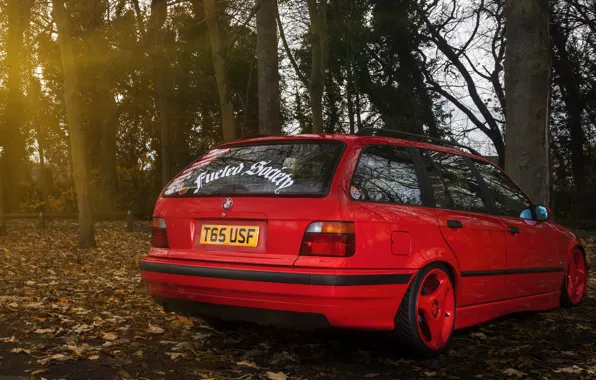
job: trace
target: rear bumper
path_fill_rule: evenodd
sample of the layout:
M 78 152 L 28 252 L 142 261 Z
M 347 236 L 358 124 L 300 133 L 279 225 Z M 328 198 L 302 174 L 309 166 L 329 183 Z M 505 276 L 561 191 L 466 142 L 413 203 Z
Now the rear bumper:
M 312 268 L 278 267 L 219 264 L 147 257 L 140 261 L 141 275 L 150 295 L 167 310 L 270 324 L 295 326 L 322 327 L 328 326 L 348 328 L 390 330 L 394 328 L 394 317 L 415 270 L 336 270 Z

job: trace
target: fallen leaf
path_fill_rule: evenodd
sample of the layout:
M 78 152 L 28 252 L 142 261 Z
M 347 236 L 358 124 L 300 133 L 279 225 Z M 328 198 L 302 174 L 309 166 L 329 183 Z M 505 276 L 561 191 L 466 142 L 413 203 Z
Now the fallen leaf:
M 117 335 L 113 333 L 103 333 L 102 335 L 103 339 L 107 340 L 108 341 L 113 341 L 117 339 Z
M 53 333 L 54 331 L 54 329 L 38 329 L 34 331 L 34 333 L 39 334 Z
M 31 350 L 27 349 L 19 348 L 15 348 L 10 351 L 12 353 L 24 353 L 31 354 Z
M 13 336 L 9 338 L 0 338 L 0 342 L 7 343 L 11 343 L 18 342 L 18 341 L 13 334 Z
M 282 372 L 275 373 L 273 372 L 267 372 L 266 374 L 270 380 L 287 380 L 287 376 Z
M 578 374 L 583 372 L 583 369 L 582 369 L 576 365 L 571 366 L 573 367 L 567 367 L 556 369 L 553 371 L 557 373 Z
M 182 353 L 176 352 L 166 352 L 165 354 L 169 356 L 172 360 L 175 360 L 181 357 L 182 355 Z
M 31 375 L 35 375 L 43 373 L 49 372 L 49 369 L 45 368 L 40 369 L 36 370 L 32 372 L 31 371 Z
M 193 324 L 193 320 L 191 318 L 179 315 L 178 314 L 177 319 L 181 322 L 187 324 Z
M 203 340 L 211 336 L 211 334 L 207 333 L 196 333 L 198 334 L 193 334 L 191 338 L 194 340 Z
M 164 333 L 164 329 L 158 326 L 155 326 L 150 324 L 148 329 L 147 332 L 153 334 L 160 334 Z
M 256 364 L 251 362 L 245 361 L 241 361 L 236 363 L 237 365 L 244 366 L 252 368 L 259 368 Z
M 518 378 L 523 378 L 521 377 L 527 376 L 527 374 L 523 372 L 512 368 L 509 368 L 502 372 L 505 374 L 509 376 L 514 376 Z
M 90 360 L 97 360 L 99 359 L 99 355 L 92 355 L 87 358 Z

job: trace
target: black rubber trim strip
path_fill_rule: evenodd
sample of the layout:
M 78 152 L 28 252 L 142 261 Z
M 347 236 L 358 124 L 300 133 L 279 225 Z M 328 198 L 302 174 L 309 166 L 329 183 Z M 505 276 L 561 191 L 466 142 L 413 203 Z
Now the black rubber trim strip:
M 510 275 L 522 274 L 545 273 L 563 272 L 565 267 L 551 267 L 549 268 L 529 268 L 513 269 L 501 270 L 479 271 L 470 271 L 461 273 L 462 277 L 476 277 L 487 276 Z
M 401 284 L 408 284 L 412 274 L 383 274 L 361 275 L 331 275 L 256 271 L 214 268 L 200 267 L 158 263 L 141 261 L 139 267 L 140 270 L 145 271 L 190 276 L 236 280 L 278 283 L 310 285 L 339 286 L 376 285 Z
M 161 297 L 162 296 L 153 296 L 154 301 L 163 307 L 166 312 L 174 311 L 179 314 L 191 316 L 195 315 L 200 316 L 210 316 L 229 321 L 247 321 L 257 323 L 263 325 L 272 325 L 280 327 L 299 328 L 329 328 L 331 327 L 327 319 L 323 314 L 313 313 L 243 307 L 230 305 L 204 303 L 186 300 Z

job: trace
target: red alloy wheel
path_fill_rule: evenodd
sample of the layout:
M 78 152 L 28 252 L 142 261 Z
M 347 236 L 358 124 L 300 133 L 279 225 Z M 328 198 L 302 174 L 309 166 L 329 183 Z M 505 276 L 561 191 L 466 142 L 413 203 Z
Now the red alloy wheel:
M 566 285 L 567 294 L 570 301 L 574 304 L 578 304 L 581 300 L 585 293 L 587 276 L 586 263 L 583 253 L 579 250 L 574 250 L 571 255 L 568 266 Z
M 439 350 L 446 344 L 452 332 L 454 323 L 455 297 L 452 284 L 448 275 L 443 271 L 439 269 L 434 269 L 428 272 L 422 282 L 418 296 L 416 309 L 417 313 L 417 326 L 419 335 L 425 345 L 432 350 Z

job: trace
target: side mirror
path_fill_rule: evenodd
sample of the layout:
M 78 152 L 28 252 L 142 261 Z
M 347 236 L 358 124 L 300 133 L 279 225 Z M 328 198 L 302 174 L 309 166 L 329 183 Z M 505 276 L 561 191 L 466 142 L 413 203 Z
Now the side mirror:
M 537 205 L 536 207 L 535 205 L 536 220 L 541 221 L 545 221 L 549 220 L 550 216 L 550 214 L 549 209 L 545 206 L 541 205 Z
M 523 210 L 520 214 L 520 218 L 523 219 L 528 220 L 545 221 L 549 220 L 550 216 L 550 211 L 547 206 L 539 205 L 536 206 L 533 206 L 534 210 L 535 218 L 530 208 Z

